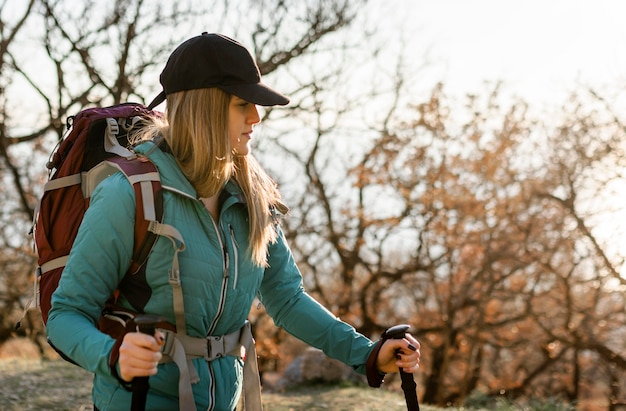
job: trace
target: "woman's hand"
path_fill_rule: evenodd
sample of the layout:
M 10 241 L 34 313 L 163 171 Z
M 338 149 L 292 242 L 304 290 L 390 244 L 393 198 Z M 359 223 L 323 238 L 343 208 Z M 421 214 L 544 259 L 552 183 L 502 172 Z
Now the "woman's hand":
M 420 352 L 420 344 L 414 337 L 407 333 L 404 339 L 389 339 L 384 342 L 378 354 L 376 365 L 379 371 L 386 373 L 398 372 L 401 367 L 406 373 L 413 373 L 419 368 Z
M 119 358 L 118 360 L 120 377 L 125 381 L 131 382 L 134 377 L 140 377 L 156 375 L 158 363 L 162 357 L 160 349 L 164 342 L 164 336 L 162 332 L 157 331 L 154 337 L 143 333 L 135 332 L 126 334 L 119 349 Z

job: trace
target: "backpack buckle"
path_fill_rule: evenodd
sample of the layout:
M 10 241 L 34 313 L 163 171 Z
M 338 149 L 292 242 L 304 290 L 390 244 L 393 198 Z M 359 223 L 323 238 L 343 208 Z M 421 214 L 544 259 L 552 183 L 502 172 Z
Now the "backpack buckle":
M 209 359 L 211 360 L 224 357 L 226 353 L 225 345 L 223 336 L 208 336 L 207 339 L 207 351 Z
M 157 329 L 162 332 L 165 336 L 165 340 L 163 345 L 161 348 L 161 352 L 165 355 L 171 358 L 173 357 L 174 349 L 174 345 L 176 337 L 176 333 L 170 330 L 159 328 Z M 160 362 L 161 363 L 167 362 L 166 358 L 162 358 Z

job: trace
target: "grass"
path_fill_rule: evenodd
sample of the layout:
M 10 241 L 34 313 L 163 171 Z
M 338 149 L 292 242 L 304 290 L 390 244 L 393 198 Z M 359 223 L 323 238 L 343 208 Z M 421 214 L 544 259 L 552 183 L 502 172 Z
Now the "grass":
M 91 401 L 91 374 L 62 360 L 48 361 L 0 360 L 0 411 L 36 411 L 44 410 L 67 411 L 83 411 L 92 410 Z M 402 393 L 392 389 L 374 389 L 357 386 L 343 386 L 318 385 L 297 387 L 281 393 L 263 392 L 264 411 L 297 411 L 301 410 L 314 411 L 396 411 L 405 411 L 406 407 Z M 576 409 L 550 400 L 523 406 L 516 405 L 500 399 L 495 399 L 478 395 L 470 398 L 465 407 L 446 409 L 420 405 L 421 411 L 484 411 L 488 410 L 503 411 L 572 411 Z
M 77 367 L 63 361 L 42 361 L 6 360 L 0 362 L 0 409 L 4 411 L 48 410 L 69 411 L 91 409 L 84 407 L 91 404 L 91 374 Z
M 79 411 L 91 410 L 91 374 L 64 361 L 39 361 L 5 360 L 0 362 L 0 411 L 28 411 L 32 410 Z M 384 411 L 407 410 L 401 393 L 386 390 L 352 386 L 341 387 L 320 385 L 297 388 L 286 392 L 276 393 L 263 393 L 264 409 L 268 411 L 296 411 L 300 410 L 315 411 L 351 411 L 355 410 L 372 411 Z M 422 411 L 434 411 L 439 409 L 428 407 L 422 407 Z
M 371 389 L 364 387 L 342 387 L 318 385 L 318 386 L 301 387 L 284 393 L 269 393 L 263 395 L 264 408 L 273 411 L 292 411 L 296 410 L 319 411 L 352 411 L 356 410 L 373 411 L 380 411 L 407 410 L 401 393 Z M 426 411 L 432 411 L 436 408 L 422 407 Z

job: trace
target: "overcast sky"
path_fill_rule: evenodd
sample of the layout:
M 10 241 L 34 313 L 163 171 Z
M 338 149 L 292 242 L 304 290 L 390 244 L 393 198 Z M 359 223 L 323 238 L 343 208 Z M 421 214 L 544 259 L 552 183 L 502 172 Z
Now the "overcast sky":
M 465 91 L 478 90 L 483 81 L 503 80 L 508 87 L 529 98 L 553 102 L 561 97 L 564 90 L 570 90 L 582 83 L 600 86 L 626 84 L 626 1 L 615 0 L 410 0 L 374 0 L 381 8 L 381 15 L 393 16 L 411 30 L 417 58 L 423 55 L 422 51 L 428 49 L 429 55 L 437 62 L 442 79 L 450 89 Z

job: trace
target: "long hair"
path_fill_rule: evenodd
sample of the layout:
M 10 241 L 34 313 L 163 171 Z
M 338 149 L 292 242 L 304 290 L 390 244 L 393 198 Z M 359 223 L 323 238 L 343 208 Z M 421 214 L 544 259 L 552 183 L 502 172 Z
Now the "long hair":
M 267 266 L 267 246 L 276 241 L 278 233 L 274 225 L 273 208 L 283 208 L 280 194 L 275 183 L 251 154 L 243 156 L 233 154 L 228 137 L 228 112 L 231 95 L 217 88 L 206 88 L 172 93 L 167 96 L 167 105 L 165 119 L 154 119 L 153 123 L 146 126 L 136 138 L 140 140 L 152 139 L 158 135 L 162 136 L 168 144 L 183 173 L 193 186 L 200 197 L 210 197 L 218 194 L 231 178 L 238 184 L 246 199 L 248 211 L 249 228 L 248 249 L 254 263 L 260 266 Z

